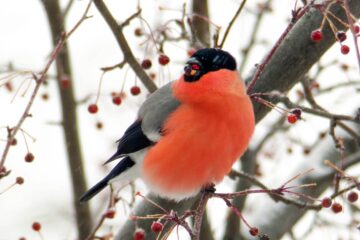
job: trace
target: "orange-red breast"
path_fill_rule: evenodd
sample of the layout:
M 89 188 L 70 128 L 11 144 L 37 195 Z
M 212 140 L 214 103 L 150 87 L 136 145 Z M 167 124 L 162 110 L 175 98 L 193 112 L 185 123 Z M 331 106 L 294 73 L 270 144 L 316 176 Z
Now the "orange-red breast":
M 248 145 L 255 126 L 254 115 L 251 101 L 246 93 L 244 84 L 236 70 L 236 61 L 229 53 L 220 49 L 206 48 L 196 51 L 188 61 L 184 69 L 184 74 L 176 81 L 168 84 L 154 92 L 144 103 L 140 108 L 137 119 L 126 131 L 124 135 L 119 141 L 117 151 L 107 162 L 120 158 L 123 158 L 106 177 L 82 196 L 81 201 L 88 200 L 114 180 L 130 180 L 140 176 L 152 191 L 164 197 L 180 200 L 195 195 L 206 185 L 220 182 L 230 171 L 234 162 L 243 154 Z

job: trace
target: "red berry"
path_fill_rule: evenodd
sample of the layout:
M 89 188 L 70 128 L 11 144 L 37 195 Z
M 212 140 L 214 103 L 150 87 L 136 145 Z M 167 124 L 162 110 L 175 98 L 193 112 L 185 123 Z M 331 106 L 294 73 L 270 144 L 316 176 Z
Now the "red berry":
M 38 222 L 34 222 L 32 225 L 32 229 L 35 231 L 40 231 L 41 227 L 41 224 Z
M 160 54 L 158 60 L 160 65 L 166 65 L 170 62 L 170 58 L 166 55 L 164 54 Z
M 355 25 L 354 28 L 354 30 L 356 34 L 360 32 L 360 27 L 357 25 Z
M 349 53 L 350 49 L 347 45 L 342 45 L 341 48 L 341 53 L 345 55 Z
M 110 218 L 111 219 L 115 217 L 116 211 L 114 209 L 110 209 L 103 215 L 107 218 Z
M 326 208 L 329 208 L 332 204 L 332 199 L 328 197 L 324 198 L 323 198 L 321 202 L 322 206 L 322 207 Z
M 357 192 L 353 191 L 351 191 L 347 196 L 348 201 L 354 203 L 352 202 L 356 202 L 358 200 L 358 196 Z
M 141 65 L 143 69 L 147 69 L 151 68 L 152 64 L 151 60 L 149 59 L 144 59 L 141 64 Z
M 94 114 L 98 112 L 98 106 L 95 104 L 90 104 L 88 107 L 88 112 L 92 114 Z
M 25 161 L 30 163 L 31 162 L 34 160 L 34 155 L 32 153 L 28 152 L 25 156 Z
M 343 31 L 338 31 L 336 34 L 336 38 L 341 42 L 345 41 L 347 37 L 345 32 Z
M 338 203 L 334 203 L 331 208 L 334 213 L 338 213 L 342 211 L 342 205 Z
M 66 75 L 62 75 L 64 76 L 61 76 L 60 81 L 60 85 L 62 89 L 66 89 L 70 87 L 70 80 L 69 76 Z
M 321 30 L 319 29 L 315 29 L 317 30 L 312 31 L 311 36 L 311 40 L 315 42 L 319 42 L 323 39 L 323 35 Z
M 257 236 L 259 232 L 258 228 L 254 227 L 252 227 L 251 229 L 250 227 L 249 233 L 253 236 Z
M 298 117 L 294 114 L 289 114 L 287 117 L 287 119 L 288 123 L 293 124 L 298 120 Z
M 162 231 L 163 229 L 163 224 L 161 222 L 155 221 L 154 221 L 151 226 L 151 230 L 155 233 L 158 233 Z
M 143 229 L 137 228 L 139 229 L 135 229 L 137 230 L 135 231 L 133 240 L 144 240 L 145 238 L 145 233 Z
M 24 183 L 24 178 L 22 177 L 16 177 L 16 184 L 19 184 L 20 185 Z
M 112 100 L 115 105 L 120 105 L 122 101 L 120 96 L 116 96 L 115 98 L 114 96 Z
M 132 87 L 131 87 L 130 91 L 132 95 L 136 96 L 136 95 L 140 94 L 141 90 L 138 86 L 134 86 Z

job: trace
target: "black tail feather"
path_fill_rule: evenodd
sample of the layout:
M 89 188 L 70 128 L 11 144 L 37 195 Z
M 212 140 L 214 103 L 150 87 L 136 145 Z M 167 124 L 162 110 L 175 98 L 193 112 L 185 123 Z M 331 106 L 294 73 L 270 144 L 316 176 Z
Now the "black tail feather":
M 108 177 L 106 177 L 103 179 L 86 192 L 81 196 L 80 201 L 80 202 L 84 202 L 89 200 L 97 194 L 102 190 L 108 185 L 108 181 L 109 181 Z
M 109 174 L 94 186 L 82 195 L 80 199 L 80 202 L 84 202 L 89 200 L 97 194 L 102 190 L 108 185 L 109 181 L 118 176 L 125 171 L 132 167 L 135 163 L 128 155 L 127 157 L 123 158 L 110 172 Z

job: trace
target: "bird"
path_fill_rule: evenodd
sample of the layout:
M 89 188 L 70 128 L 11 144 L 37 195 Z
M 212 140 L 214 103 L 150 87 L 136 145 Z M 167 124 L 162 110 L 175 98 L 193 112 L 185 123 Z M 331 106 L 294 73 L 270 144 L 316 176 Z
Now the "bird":
M 113 169 L 100 181 L 80 197 L 81 202 L 88 201 L 108 185 L 118 180 L 134 180 L 140 177 L 151 192 L 165 198 L 180 201 L 194 196 L 209 185 L 219 183 L 231 170 L 233 165 L 242 155 L 248 146 L 255 127 L 255 120 L 252 102 L 246 92 L 246 87 L 236 69 L 236 59 L 228 52 L 218 48 L 204 48 L 197 51 L 189 58 L 179 79 L 168 83 L 151 94 L 139 108 L 136 120 L 129 126 L 123 135 L 117 142 L 117 151 L 104 163 L 120 160 Z

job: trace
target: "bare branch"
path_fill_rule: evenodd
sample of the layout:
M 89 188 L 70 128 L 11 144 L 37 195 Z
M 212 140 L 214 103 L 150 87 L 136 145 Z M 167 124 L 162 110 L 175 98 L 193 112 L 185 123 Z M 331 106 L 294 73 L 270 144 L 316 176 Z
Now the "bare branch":
M 136 74 L 140 79 L 149 92 L 153 92 L 158 88 L 155 84 L 146 73 L 139 63 L 136 59 L 132 52 L 124 34 L 122 30 L 122 25 L 119 26 L 118 24 L 103 1 L 104 0 L 94 0 L 94 3 L 101 14 L 107 23 L 113 33 L 116 40 L 118 44 L 121 49 L 124 56 L 124 60 L 129 63 L 130 66 Z M 132 19 L 137 13 L 135 13 L 128 19 Z
M 240 14 L 244 7 L 246 3 L 246 0 L 243 0 L 235 14 L 231 20 L 228 25 L 228 27 L 227 27 L 222 40 L 220 44 L 219 43 L 219 48 L 222 48 L 229 33 L 234 23 Z

